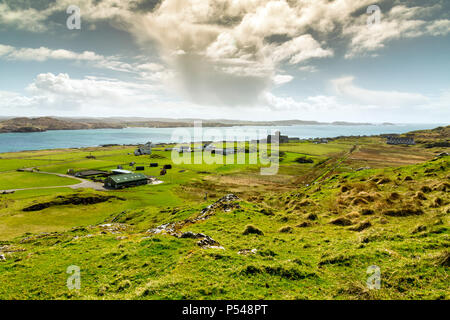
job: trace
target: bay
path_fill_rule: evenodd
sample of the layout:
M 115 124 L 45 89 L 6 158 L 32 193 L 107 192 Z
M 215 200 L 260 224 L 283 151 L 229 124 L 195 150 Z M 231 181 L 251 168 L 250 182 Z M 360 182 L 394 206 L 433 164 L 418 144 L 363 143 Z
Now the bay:
M 9 152 L 63 148 L 75 148 L 96 146 L 108 144 L 139 144 L 149 142 L 158 143 L 181 142 L 173 138 L 174 133 L 182 133 L 194 136 L 192 127 L 188 128 L 138 128 L 113 129 L 71 130 L 56 130 L 43 132 L 21 133 L 0 133 L 0 153 Z M 264 127 L 258 126 L 248 126 L 203 128 L 203 133 L 223 133 L 226 140 L 226 132 L 233 134 L 240 131 L 248 133 L 272 133 L 276 130 L 280 131 L 282 135 L 304 139 L 313 138 L 330 138 L 340 136 L 355 136 L 387 134 L 399 134 L 416 130 L 431 129 L 439 126 L 439 124 L 397 124 L 393 125 L 305 125 Z

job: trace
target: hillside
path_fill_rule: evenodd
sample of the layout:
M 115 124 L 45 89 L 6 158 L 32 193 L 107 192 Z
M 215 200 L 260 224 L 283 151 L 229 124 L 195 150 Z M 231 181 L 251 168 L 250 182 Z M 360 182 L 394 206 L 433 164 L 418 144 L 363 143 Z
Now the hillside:
M 260 164 L 173 164 L 163 146 L 156 148 L 151 158 L 130 156 L 131 148 L 122 146 L 73 150 L 47 150 L 0 155 L 0 178 L 7 175 L 16 188 L 21 179 L 13 179 L 13 174 L 29 174 L 36 189 L 0 195 L 0 254 L 4 256 L 0 264 L 0 299 L 449 299 L 448 276 L 450 265 L 449 239 L 450 197 L 450 158 L 448 148 L 426 145 L 435 139 L 443 140 L 448 132 L 447 128 L 410 133 L 427 138 L 426 143 L 409 146 L 386 145 L 382 137 L 340 138 L 326 144 L 304 142 L 283 144 L 278 175 L 260 176 Z M 17 167 L 38 167 L 42 172 L 65 173 L 70 167 L 76 170 L 116 168 L 119 163 L 127 170 L 130 160 L 140 165 L 157 162 L 160 167 L 170 163 L 174 167 L 164 176 L 157 177 L 165 183 L 112 191 L 72 190 L 69 186 L 53 189 L 39 189 L 39 173 L 13 172 Z M 78 265 L 81 271 L 81 290 L 69 290 L 66 286 L 67 266 Z M 369 266 L 378 266 L 381 276 L 380 290 L 371 290 L 366 284 Z M 160 169 L 146 166 L 144 173 L 156 177 Z
M 311 121 L 293 120 L 275 121 L 253 121 L 231 120 L 220 119 L 214 120 L 190 119 L 168 119 L 162 118 L 158 119 L 144 118 L 128 118 L 124 117 L 100 118 L 72 118 L 50 117 L 42 117 L 32 118 L 21 117 L 1 120 L 0 121 L 0 133 L 13 132 L 40 132 L 48 130 L 72 130 L 91 129 L 114 128 L 137 127 L 165 128 L 186 127 L 192 127 L 196 121 L 201 121 L 204 127 L 246 126 L 279 126 L 302 125 L 325 125 L 330 123 Z M 367 123 L 333 122 L 334 125 L 369 125 Z
M 11 132 L 40 132 L 48 130 L 69 130 L 90 129 L 113 128 L 122 128 L 122 126 L 115 124 L 106 123 L 98 122 L 90 123 L 70 121 L 62 120 L 50 117 L 46 117 L 30 118 L 22 117 L 20 118 L 16 118 L 0 121 L 0 133 Z

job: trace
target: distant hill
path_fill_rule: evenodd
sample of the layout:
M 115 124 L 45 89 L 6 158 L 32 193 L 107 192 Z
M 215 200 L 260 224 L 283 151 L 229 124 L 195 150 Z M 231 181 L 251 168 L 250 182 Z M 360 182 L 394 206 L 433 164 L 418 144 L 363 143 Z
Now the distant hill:
M 0 122 L 0 133 L 11 132 L 40 132 L 50 130 L 71 130 L 88 129 L 111 128 L 122 128 L 122 126 L 115 124 L 99 122 L 91 123 L 79 122 L 68 120 L 63 120 L 50 117 L 29 118 L 23 117 L 18 118 L 14 118 L 6 120 Z
M 280 126 L 303 125 L 370 125 L 370 123 L 361 123 L 339 122 L 328 123 L 315 121 L 293 120 L 267 121 L 249 121 L 220 119 L 208 120 L 191 118 L 187 119 L 151 118 L 127 117 L 91 118 L 74 118 L 52 117 L 38 117 L 34 118 L 20 117 L 15 118 L 0 119 L 0 133 L 13 132 L 40 132 L 50 130 L 70 130 L 91 129 L 114 128 L 137 127 L 167 128 L 180 127 L 192 127 L 196 121 L 201 121 L 204 127 L 248 126 Z

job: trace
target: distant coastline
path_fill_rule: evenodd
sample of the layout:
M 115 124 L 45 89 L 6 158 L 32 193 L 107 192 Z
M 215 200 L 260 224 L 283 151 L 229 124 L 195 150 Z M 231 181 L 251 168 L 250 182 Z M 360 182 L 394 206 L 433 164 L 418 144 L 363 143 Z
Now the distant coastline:
M 106 128 L 71 130 L 49 130 L 37 132 L 12 132 L 0 134 L 0 153 L 30 150 L 59 149 L 95 147 L 106 145 L 132 145 L 141 144 L 151 141 L 155 143 L 167 143 L 176 142 L 173 138 L 174 128 L 127 127 L 129 128 Z M 247 133 L 263 131 L 270 132 L 278 130 L 284 135 L 301 139 L 332 138 L 354 136 L 379 136 L 389 134 L 402 134 L 408 132 L 435 128 L 442 125 L 436 124 L 368 125 L 315 125 L 305 125 L 263 126 L 231 126 L 215 128 L 224 133 L 241 129 Z M 194 127 L 183 127 L 184 132 L 189 132 L 194 138 Z M 204 130 L 209 129 L 205 125 Z
M 253 121 L 233 120 L 219 119 L 215 120 L 195 119 L 135 118 L 71 118 L 49 117 L 38 117 L 34 118 L 22 117 L 3 119 L 0 123 L 0 133 L 16 133 L 43 132 L 51 130 L 78 130 L 101 129 L 145 128 L 170 128 L 193 127 L 195 123 L 201 121 L 203 127 L 221 127 L 244 126 L 265 126 L 269 127 L 278 126 L 315 125 L 364 126 L 377 124 L 339 121 L 329 123 L 316 121 L 294 120 L 264 121 Z M 385 123 L 382 125 L 393 125 L 395 124 Z

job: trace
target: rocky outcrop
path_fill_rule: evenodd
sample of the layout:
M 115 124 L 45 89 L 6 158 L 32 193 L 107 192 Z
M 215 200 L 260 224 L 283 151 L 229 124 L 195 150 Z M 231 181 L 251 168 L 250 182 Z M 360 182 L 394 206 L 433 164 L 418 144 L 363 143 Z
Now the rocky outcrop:
M 211 217 L 218 210 L 222 210 L 226 212 L 229 212 L 234 209 L 241 208 L 237 202 L 239 199 L 235 194 L 228 194 L 202 210 L 201 209 L 200 215 L 193 219 L 187 219 L 177 222 L 164 224 L 148 230 L 147 233 L 154 234 L 168 234 L 180 238 L 200 239 L 197 243 L 201 248 L 219 248 L 223 249 L 217 241 L 206 235 L 201 233 L 194 233 L 190 231 L 184 232 L 179 231 L 182 228 L 205 220 Z

